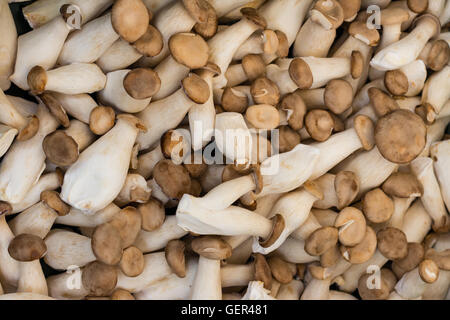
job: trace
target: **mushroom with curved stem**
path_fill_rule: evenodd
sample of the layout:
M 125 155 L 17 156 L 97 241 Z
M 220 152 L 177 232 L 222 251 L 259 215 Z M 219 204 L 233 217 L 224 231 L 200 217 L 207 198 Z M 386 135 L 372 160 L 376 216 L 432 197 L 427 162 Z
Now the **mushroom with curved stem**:
M 56 219 L 56 223 L 58 224 L 70 226 L 94 228 L 100 225 L 108 222 L 112 220 L 121 210 L 119 207 L 112 203 L 108 205 L 108 206 L 92 215 L 86 215 L 81 211 L 75 208 L 71 208 L 68 214 L 63 216 L 58 216 Z
M 161 85 L 161 81 L 157 73 L 150 69 L 139 68 L 132 70 L 120 70 L 108 73 L 105 87 L 98 93 L 99 100 L 105 105 L 109 105 L 114 107 L 123 112 L 132 113 L 137 113 L 143 111 L 149 104 L 153 97 L 159 90 Z
M 150 197 L 151 191 L 147 184 L 147 181 L 141 176 L 137 174 L 128 174 L 125 180 L 125 182 L 120 192 L 114 201 L 118 206 L 122 207 L 130 203 L 135 202 L 140 203 L 144 203 L 148 201 Z
M 19 272 L 20 274 L 18 282 L 17 292 L 29 292 L 44 295 L 48 295 L 48 289 L 45 277 L 39 260 L 45 255 L 47 249 L 43 239 L 35 235 L 27 234 L 23 233 L 12 239 L 8 247 L 8 251 L 12 258 L 19 262 Z
M 412 97 L 417 95 L 421 92 L 424 87 L 427 75 L 426 66 L 422 60 L 417 60 L 413 62 L 400 68 L 401 69 L 386 71 L 384 79 L 386 87 L 392 95 L 403 96 Z
M 440 26 L 438 19 L 434 16 L 430 14 L 419 16 L 419 18 L 415 21 L 415 28 L 404 38 L 396 42 L 391 44 L 380 51 L 374 56 L 370 63 L 373 68 L 383 71 L 394 70 L 402 67 L 414 61 L 419 55 L 425 46 L 429 39 L 439 34 Z
M 450 207 L 450 189 L 449 191 L 450 179 L 446 167 L 448 167 L 448 163 L 450 159 L 450 140 L 444 140 L 444 141 L 433 144 L 430 149 L 431 158 L 434 160 L 434 171 L 439 182 L 442 197 L 445 203 L 448 211 Z
M 126 41 L 133 42 L 139 39 L 147 30 L 150 19 L 149 12 L 141 0 L 121 0 L 114 3 L 110 12 L 89 22 L 80 30 L 75 31 L 70 35 L 65 43 L 58 60 L 59 64 L 64 65 L 74 63 L 93 63 L 120 37 Z
M 53 91 L 66 94 L 72 94 L 91 93 L 99 91 L 105 87 L 106 81 L 106 77 L 97 65 L 93 64 L 79 63 L 73 63 L 75 64 L 68 65 L 47 71 L 39 65 L 32 68 L 28 75 L 28 83 L 32 92 L 35 94 L 40 94 L 46 91 Z
M 18 38 L 17 54 L 14 72 L 9 79 L 19 87 L 24 90 L 30 90 L 27 80 L 27 76 L 31 69 L 37 65 L 41 66 L 45 70 L 50 69 L 54 67 L 67 37 L 72 28 L 66 22 L 64 16 L 60 15 L 40 28 L 24 34 Z
M 18 203 L 25 199 L 27 193 L 37 181 L 45 168 L 45 154 L 42 147 L 42 142 L 47 134 L 52 132 L 58 127 L 58 123 L 42 104 L 40 105 L 37 114 L 40 124 L 39 129 L 34 137 L 26 141 L 18 141 L 14 142 L 8 153 L 4 156 L 0 170 L 0 187 L 2 190 L 0 193 L 0 198 L 11 203 Z M 34 165 L 29 167 L 28 163 L 29 159 L 33 159 Z
M 11 257 L 8 251 L 9 244 L 15 236 L 11 230 L 6 220 L 6 215 L 12 211 L 11 205 L 5 202 L 0 202 L 0 212 L 2 213 L 0 216 L 0 255 L 2 262 L 0 265 L 0 278 L 3 286 L 10 285 L 17 288 L 18 281 L 20 276 L 19 266 L 19 262 Z
M 450 66 L 448 65 L 440 71 L 435 73 L 428 78 L 425 84 L 422 94 L 422 102 L 423 106 L 427 109 L 427 121 L 433 121 L 440 112 L 446 103 L 450 98 L 449 90 L 445 90 L 444 88 L 448 87 L 449 83 L 450 75 Z
M 10 88 L 11 83 L 9 79 L 14 70 L 14 61 L 17 49 L 17 32 L 15 24 L 13 18 L 12 14 L 8 6 L 8 1 L 4 0 L 0 2 L 0 18 L 1 24 L 0 29 L 4 31 L 0 45 L 2 56 L 0 68 L 0 89 L 5 91 Z
M 431 260 L 426 259 L 421 262 L 417 268 L 404 274 L 395 287 L 397 293 L 404 298 L 409 299 L 419 298 L 425 291 L 428 285 L 435 282 L 439 276 L 439 267 Z

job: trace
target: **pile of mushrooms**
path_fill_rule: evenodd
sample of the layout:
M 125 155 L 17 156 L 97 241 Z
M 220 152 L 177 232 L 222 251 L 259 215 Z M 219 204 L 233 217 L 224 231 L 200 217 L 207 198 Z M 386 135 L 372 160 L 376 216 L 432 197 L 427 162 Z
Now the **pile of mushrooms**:
M 53 0 L 38 0 L 22 5 L 23 16 L 32 30 L 18 36 L 9 3 L 22 1 L 0 0 L 0 259 L 0 299 L 81 299 L 128 300 L 139 299 L 262 300 L 403 300 L 450 299 L 450 136 L 445 132 L 450 120 L 450 0 Z M 23 91 L 25 99 L 11 94 L 10 87 Z

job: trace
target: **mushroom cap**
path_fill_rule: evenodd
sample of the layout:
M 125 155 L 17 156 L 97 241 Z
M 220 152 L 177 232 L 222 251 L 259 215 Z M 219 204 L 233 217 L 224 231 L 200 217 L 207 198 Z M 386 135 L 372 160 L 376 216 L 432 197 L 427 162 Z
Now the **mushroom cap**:
M 374 254 L 376 250 L 377 246 L 377 239 L 376 235 L 374 231 L 370 226 L 366 226 L 366 233 L 363 239 L 360 243 L 353 247 L 340 246 L 341 253 L 345 260 L 346 260 L 353 264 L 360 264 L 365 262 L 369 260 Z
M 79 156 L 79 150 L 78 145 L 74 139 L 63 131 L 57 130 L 45 137 L 42 144 L 43 150 L 47 158 L 53 163 L 57 165 L 62 167 L 71 165 L 77 161 Z
M 140 37 L 137 41 L 133 43 L 133 45 L 139 53 L 145 56 L 149 57 L 153 57 L 158 55 L 162 51 L 164 44 L 163 38 L 159 30 L 152 25 L 148 25 L 147 30 L 144 35 Z
M 191 186 L 191 179 L 187 170 L 181 165 L 175 165 L 172 161 L 168 160 L 160 160 L 154 168 L 153 175 L 156 182 L 162 189 L 167 196 L 172 199 L 176 199 L 180 200 L 183 195 L 190 192 Z
M 32 93 L 35 94 L 42 94 L 45 90 L 46 85 L 48 80 L 47 77 L 47 73 L 45 69 L 40 66 L 34 66 L 30 71 L 27 76 L 27 82 L 29 86 Z
M 244 113 L 248 106 L 248 96 L 238 90 L 237 90 L 232 87 L 226 87 L 222 95 L 221 102 L 223 109 L 228 112 Z
M 338 209 L 341 209 L 351 204 L 355 199 L 359 192 L 360 186 L 359 178 L 354 172 L 350 171 L 341 171 L 335 176 L 334 185 L 336 195 L 338 199 Z
M 394 99 L 386 93 L 378 88 L 373 87 L 368 90 L 369 97 L 371 105 L 375 112 L 378 117 L 382 117 L 393 111 L 400 109 L 395 99 Z
M 352 51 L 351 56 L 351 75 L 353 79 L 357 79 L 360 78 L 365 68 L 364 58 L 361 52 L 359 51 Z
M 320 263 L 323 268 L 329 268 L 333 266 L 337 263 L 341 256 L 341 254 L 337 245 L 336 245 L 324 252 L 320 257 Z
M 209 47 L 205 40 L 201 36 L 197 34 L 191 33 L 179 33 L 172 36 L 169 40 L 169 48 L 173 58 L 179 63 L 191 69 L 198 69 L 205 66 L 207 64 L 209 56 Z
M 328 111 L 320 109 L 315 109 L 308 112 L 305 118 L 305 127 L 311 138 L 317 141 L 322 142 L 328 140 L 332 133 L 334 128 L 334 119 Z
M 210 5 L 208 1 L 203 2 L 206 6 L 207 10 L 207 14 L 206 21 L 204 22 L 197 22 L 194 26 L 194 31 L 205 39 L 209 39 L 211 38 L 217 33 L 218 29 L 218 19 L 217 14 L 213 6 Z
M 178 277 L 183 278 L 186 276 L 185 253 L 185 243 L 180 240 L 172 240 L 167 243 L 165 250 L 165 255 L 167 262 L 171 269 Z
M 370 222 L 375 223 L 382 223 L 388 221 L 392 216 L 394 212 L 394 204 L 391 198 L 384 193 L 381 189 L 377 188 L 366 193 L 362 201 L 364 215 Z
M 160 142 L 163 155 L 168 159 L 175 158 L 183 158 L 184 154 L 183 141 L 184 143 L 184 135 L 180 134 L 175 130 L 169 130 L 161 137 Z
M 123 242 L 119 232 L 111 223 L 106 223 L 96 227 L 92 235 L 92 249 L 94 253 L 98 260 L 106 264 L 111 265 L 117 265 L 120 261 L 122 256 Z
M 137 248 L 133 246 L 131 246 L 124 250 L 119 266 L 121 270 L 126 276 L 131 277 L 135 277 L 139 275 L 143 272 L 145 265 L 144 255 L 143 255 L 142 251 Z
M 324 94 L 324 98 L 325 106 L 331 111 L 337 115 L 341 114 L 350 108 L 353 101 L 353 89 L 351 85 L 345 80 L 341 79 L 333 79 L 327 83 Z
M 6 215 L 10 215 L 11 214 L 13 210 L 12 206 L 8 203 L 3 201 L 0 201 L 0 216 Z
M 304 118 L 307 112 L 307 108 L 305 103 L 298 92 L 299 91 L 295 91 L 295 92 L 285 95 L 281 101 L 280 105 L 280 109 L 287 111 L 288 115 L 288 124 L 292 129 L 297 131 L 303 128 L 304 122 Z
M 411 242 L 407 244 L 407 254 L 404 258 L 393 261 L 392 267 L 397 269 L 401 269 L 402 273 L 408 272 L 412 270 L 417 267 L 424 258 L 425 254 L 425 250 L 423 245 L 419 243 Z
M 277 35 L 275 31 L 268 29 L 261 32 L 261 36 L 263 40 L 263 46 L 262 46 L 264 54 L 271 54 L 269 55 L 275 54 L 278 49 L 279 45 L 279 40 Z
M 396 70 L 390 70 L 385 73 L 384 82 L 385 85 L 388 90 L 392 95 L 401 96 L 407 93 L 407 92 L 409 88 L 409 84 L 408 79 L 404 72 L 398 69 Z
M 432 249 L 428 249 L 425 254 L 425 258 L 428 259 L 433 260 L 437 265 L 440 269 L 448 271 L 450 270 L 450 249 L 447 249 L 443 251 L 437 252 L 436 250 Z
M 408 244 L 406 236 L 403 231 L 392 227 L 388 227 L 381 230 L 377 232 L 378 249 L 384 256 L 390 260 L 395 260 L 402 259 L 406 257 L 408 252 Z
M 361 0 L 337 0 L 343 9 L 344 17 L 344 21 L 348 21 L 352 19 L 357 15 L 360 10 L 361 6 Z
M 29 234 L 20 234 L 10 241 L 8 248 L 8 252 L 12 258 L 18 261 L 24 262 L 28 262 L 40 259 L 46 254 L 47 250 L 46 244 L 43 239 L 35 235 Z
M 344 19 L 344 11 L 341 5 L 338 1 L 334 0 L 318 0 L 311 11 L 311 20 L 321 25 L 328 30 L 333 29 L 337 29 L 343 23 Z
M 407 5 L 410 10 L 416 13 L 420 13 L 418 14 L 425 12 L 428 8 L 428 1 L 430 0 L 407 0 Z
M 161 85 L 161 81 L 157 73 L 151 69 L 147 68 L 138 68 L 129 72 L 125 77 L 123 81 L 123 85 L 126 92 L 133 98 L 138 100 L 142 100 L 147 99 L 151 97 L 157 93 L 160 89 Z
M 265 239 L 261 242 L 260 240 L 260 244 L 263 248 L 267 248 L 273 245 L 285 229 L 285 221 L 283 216 L 279 214 L 274 215 L 271 219 L 273 226 L 270 235 Z M 259 179 L 255 179 L 257 183 L 256 182 L 257 186 L 256 193 L 259 193 L 261 183 L 260 183 Z M 256 171 L 256 176 L 257 178 L 261 177 Z
M 449 62 L 450 58 L 450 48 L 448 42 L 442 39 L 438 39 L 432 43 L 430 51 L 426 60 L 427 67 L 434 71 L 439 71 L 443 69 Z
M 154 198 L 150 198 L 146 203 L 140 204 L 138 205 L 137 209 L 141 216 L 142 224 L 142 229 L 146 231 L 153 231 L 161 227 L 165 220 L 165 209 L 162 203 L 158 200 Z
M 255 281 L 260 281 L 264 283 L 264 288 L 269 289 L 271 288 L 272 284 L 272 275 L 270 267 L 266 259 L 262 254 L 256 253 L 255 255 L 254 253 L 255 265 Z
M 192 18 L 198 23 L 204 23 L 207 21 L 208 15 L 208 4 L 206 0 L 182 0 L 184 7 L 189 13 Z
M 244 71 L 248 78 L 248 80 L 253 81 L 260 77 L 264 76 L 266 68 L 266 65 L 261 55 L 255 54 L 248 54 L 242 58 L 242 67 Z
M 208 83 L 195 74 L 192 73 L 182 80 L 182 85 L 185 93 L 189 99 L 198 104 L 203 104 L 207 102 L 210 96 L 210 91 Z
M 245 119 L 254 127 L 258 129 L 271 130 L 277 128 L 279 125 L 280 119 L 278 110 L 274 106 L 266 104 L 257 105 L 251 106 L 246 110 Z
M 256 104 L 264 104 L 273 106 L 277 105 L 280 99 L 280 92 L 278 86 L 274 82 L 269 79 L 265 77 L 261 77 L 252 82 L 250 91 L 253 98 Z
M 42 94 L 39 97 L 46 106 L 50 112 L 60 124 L 66 128 L 70 127 L 70 121 L 68 116 L 62 105 L 51 93 L 46 92 Z
M 253 23 L 257 26 L 262 29 L 266 29 L 267 25 L 266 19 L 258 13 L 258 11 L 254 8 L 249 7 L 245 7 L 240 10 L 240 11 L 243 17 L 247 19 Z
M 376 283 L 370 282 L 374 280 L 374 275 L 369 273 L 365 273 L 361 275 L 358 281 L 358 292 L 363 300 L 386 300 L 389 296 L 391 290 L 389 281 L 387 281 L 381 272 L 381 277 L 378 288 L 376 287 Z
M 231 257 L 232 252 L 232 248 L 226 241 L 222 239 L 218 236 L 202 236 L 194 239 L 191 244 L 192 250 L 198 254 L 208 259 L 215 260 L 223 260 Z
M 339 235 L 338 229 L 333 227 L 322 227 L 313 232 L 308 238 L 305 242 L 305 251 L 309 254 L 315 256 L 320 256 L 328 250 L 337 244 Z
M 312 85 L 314 80 L 312 72 L 308 64 L 303 59 L 299 58 L 294 58 L 291 62 L 289 66 L 289 74 L 293 82 L 301 89 L 309 89 Z
M 127 248 L 133 244 L 138 234 L 141 229 L 142 221 L 141 215 L 136 208 L 129 206 L 120 211 L 118 214 L 116 214 L 112 220 L 107 223 L 110 224 L 117 229 L 122 240 L 122 247 Z
M 426 259 L 420 263 L 418 267 L 419 273 L 420 276 L 423 281 L 429 284 L 433 283 L 437 280 L 439 276 L 440 270 L 436 263 L 432 260 Z
M 39 129 L 40 124 L 39 119 L 36 115 L 33 115 L 29 120 L 28 124 L 25 127 L 21 129 L 16 138 L 19 141 L 25 141 L 30 139 L 35 136 Z
M 113 127 L 115 123 L 115 112 L 113 108 L 105 106 L 98 106 L 91 111 L 89 123 L 90 128 L 93 133 L 97 135 L 102 135 L 109 131 Z
M 111 300 L 135 300 L 134 296 L 128 291 L 123 289 L 116 289 L 112 294 L 110 297 Z
M 375 29 L 369 29 L 366 22 L 360 21 L 355 21 L 350 24 L 348 31 L 350 35 L 359 40 L 370 46 L 377 46 L 379 42 L 380 38 L 379 32 Z
M 290 283 L 293 279 L 293 274 L 291 269 L 288 263 L 280 258 L 276 256 L 272 256 L 268 258 L 267 262 L 270 268 L 272 275 L 274 279 L 282 284 L 286 284 Z
M 280 153 L 285 153 L 290 151 L 296 147 L 297 145 L 301 143 L 301 138 L 299 133 L 298 133 L 290 127 L 288 126 L 281 126 L 278 128 L 279 132 L 279 144 L 278 148 Z
M 425 147 L 426 141 L 426 135 L 427 129 L 425 124 L 421 118 L 413 112 L 406 110 L 397 110 L 378 120 L 375 130 L 375 141 L 378 148 L 383 157 L 392 162 L 400 164 L 408 163 L 416 158 L 422 152 Z
M 365 236 L 366 230 L 366 221 L 362 212 L 355 208 L 351 207 L 347 207 L 340 212 L 335 222 L 335 227 L 339 229 L 339 242 L 345 246 L 354 246 L 361 242 Z
M 85 288 L 90 291 L 90 295 L 101 297 L 104 296 L 108 296 L 115 288 L 117 283 L 118 277 L 118 273 L 116 268 L 98 261 L 95 261 L 90 263 L 83 268 L 82 277 L 82 283 Z
M 60 216 L 64 216 L 68 214 L 70 210 L 70 206 L 68 205 L 63 201 L 61 199 L 58 193 L 55 191 L 46 190 L 46 191 L 41 192 L 40 196 L 40 200 L 46 205 L 52 209 Z
M 401 7 L 397 7 L 393 6 L 395 7 L 388 7 L 382 10 L 381 13 L 381 25 L 390 25 L 403 23 L 409 19 L 409 14 L 407 9 Z
M 277 30 L 275 30 L 275 34 L 277 35 L 278 41 L 279 44 L 275 54 L 278 56 L 276 57 L 282 58 L 287 57 L 289 54 L 289 48 L 290 48 L 287 36 L 286 35 L 283 31 Z
M 192 152 L 190 156 L 190 160 L 189 164 L 185 159 L 185 161 L 183 165 L 189 173 L 191 177 L 196 179 L 202 177 L 208 169 L 208 165 L 204 162 L 204 160 L 202 155 L 200 151 L 199 155 L 201 158 L 201 163 L 197 163 L 196 159 L 196 155 Z
M 191 179 L 191 189 L 189 194 L 193 195 L 195 197 L 199 197 L 201 194 L 203 190 L 201 185 L 199 181 L 196 179 Z
M 424 191 L 423 187 L 421 183 L 414 174 L 407 172 L 395 172 L 383 183 L 382 188 L 385 193 L 391 196 L 400 197 L 398 198 L 420 197 Z
M 113 3 L 111 20 L 114 30 L 126 41 L 132 43 L 136 41 L 146 33 L 150 20 L 150 16 L 147 8 L 141 0 L 117 0 Z
M 372 121 L 369 117 L 363 115 L 359 115 L 355 117 L 354 122 L 354 127 L 362 145 L 363 149 L 367 151 L 372 149 L 373 148 L 375 144 L 374 137 L 374 125 Z

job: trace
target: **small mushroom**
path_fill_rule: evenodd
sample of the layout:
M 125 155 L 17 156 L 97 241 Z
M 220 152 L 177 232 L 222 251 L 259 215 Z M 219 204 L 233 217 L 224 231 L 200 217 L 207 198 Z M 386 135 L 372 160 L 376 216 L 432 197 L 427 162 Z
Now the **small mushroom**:
M 116 268 L 98 261 L 94 261 L 89 264 L 83 268 L 81 281 L 82 280 L 83 287 L 84 287 L 88 290 L 90 295 L 100 297 L 109 296 L 116 286 L 118 279 L 118 274 Z
M 218 260 L 224 260 L 230 257 L 232 253 L 232 248 L 227 242 L 223 240 L 218 237 L 212 236 L 205 236 L 199 237 L 194 239 L 191 244 L 193 251 L 202 256 L 209 259 Z
M 338 229 L 333 227 L 322 227 L 313 232 L 308 238 L 305 242 L 305 251 L 309 254 L 315 256 L 319 256 L 321 255 L 331 248 L 336 245 L 338 241 L 339 233 Z
M 164 223 L 165 219 L 165 210 L 163 204 L 158 200 L 154 198 L 150 198 L 148 202 L 138 205 L 137 209 L 141 216 L 142 224 L 142 229 L 146 231 L 153 231 L 159 228 Z
M 107 223 L 99 226 L 95 229 L 92 235 L 92 249 L 94 253 L 98 260 L 106 264 L 111 266 L 116 265 L 120 262 L 122 256 L 123 248 L 123 242 L 119 232 L 113 225 Z
M 165 255 L 167 262 L 172 270 L 178 277 L 183 278 L 186 276 L 185 253 L 185 245 L 183 241 L 177 240 L 172 240 L 167 243 L 165 250 Z
M 406 257 L 408 253 L 408 248 L 406 236 L 401 230 L 392 227 L 388 227 L 377 232 L 378 247 L 379 251 L 387 258 L 390 260 L 395 260 L 402 259 Z
M 424 191 L 422 185 L 415 175 L 410 173 L 404 172 L 395 172 L 383 183 L 382 188 L 385 193 L 391 196 L 400 197 L 398 198 L 418 197 L 422 196 Z
M 342 245 L 352 247 L 360 243 L 363 239 L 366 233 L 366 221 L 361 211 L 355 208 L 347 207 L 340 212 L 335 222 L 334 227 L 339 229 L 339 241 Z
M 366 193 L 362 201 L 363 211 L 365 216 L 370 222 L 375 223 L 382 223 L 388 221 L 392 216 L 394 212 L 394 203 L 392 199 L 383 192 L 383 190 L 376 188 Z
M 375 233 L 371 227 L 367 226 L 366 229 L 366 233 L 363 239 L 360 243 L 353 247 L 348 247 L 342 246 L 340 247 L 341 253 L 345 260 L 346 260 L 353 264 L 360 264 L 365 262 L 369 260 L 374 254 L 376 250 L 377 246 L 377 237 Z

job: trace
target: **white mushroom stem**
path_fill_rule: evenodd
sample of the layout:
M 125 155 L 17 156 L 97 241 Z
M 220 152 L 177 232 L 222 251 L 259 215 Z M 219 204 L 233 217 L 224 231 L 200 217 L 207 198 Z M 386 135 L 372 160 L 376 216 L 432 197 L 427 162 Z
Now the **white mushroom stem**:
M 448 289 L 450 285 L 450 271 L 442 270 L 440 270 L 439 276 L 437 280 L 433 283 L 428 285 L 425 289 L 422 295 L 422 299 L 425 300 L 443 300 L 446 296 L 448 292 Z
M 221 273 L 220 260 L 214 260 L 208 259 L 202 256 L 199 256 L 199 259 L 196 276 L 193 285 L 190 300 L 222 300 Z
M 447 126 L 450 122 L 450 115 L 447 116 L 442 118 L 437 119 L 434 123 L 427 128 L 426 144 L 424 149 L 420 156 L 425 156 L 425 157 L 430 155 L 430 151 L 431 145 L 435 143 L 436 142 L 441 141 L 444 136 Z
M 312 279 L 306 286 L 303 293 L 301 297 L 301 300 L 329 300 L 330 296 L 329 288 L 331 284 L 331 279 L 320 280 L 316 279 Z
M 28 121 L 24 115 L 19 111 L 8 97 L 4 93 L 0 88 L 0 122 L 10 127 L 15 129 L 20 130 L 27 126 Z
M 90 124 L 90 114 L 94 108 L 98 107 L 97 103 L 90 95 L 85 93 L 73 95 L 58 93 L 53 93 L 55 97 L 61 104 L 64 110 L 70 115 L 80 121 L 86 124 Z
M 30 234 L 35 235 L 41 238 L 44 239 L 52 227 L 58 215 L 55 211 L 46 205 L 42 202 L 40 202 L 22 212 L 9 222 L 10 227 L 14 234 L 18 235 L 23 234 Z
M 136 48 L 126 41 L 122 39 L 118 39 L 97 59 L 96 64 L 106 73 L 126 68 L 128 67 L 144 56 L 136 49 Z
M 18 130 L 4 125 L 0 125 L 0 157 L 2 157 L 9 149 L 12 144 L 14 139 L 18 132 Z
M 228 237 L 231 238 L 245 238 L 246 240 L 241 244 L 234 248 L 233 247 L 232 255 L 231 257 L 227 259 L 227 263 L 234 264 L 242 264 L 246 263 L 251 256 L 253 252 L 252 246 L 253 242 L 253 238 L 252 237 L 242 236 L 239 236 L 235 237 Z
M 323 193 L 323 198 L 316 201 L 313 206 L 314 208 L 323 209 L 328 209 L 334 207 L 338 207 L 338 200 L 335 189 L 335 178 L 336 176 L 332 174 L 327 173 L 315 180 L 315 182 L 319 188 Z
M 450 140 L 447 140 L 433 144 L 430 150 L 431 157 L 434 161 L 434 170 L 439 183 L 442 196 L 448 210 L 450 210 L 450 173 L 448 169 L 450 164 Z
M 235 9 L 239 8 L 245 5 L 250 2 L 252 1 L 250 0 L 230 0 L 226 1 L 218 0 L 208 0 L 208 1 L 214 8 L 218 17 L 221 17 L 229 13 Z
M 419 21 L 414 29 L 404 38 L 386 47 L 377 53 L 369 64 L 376 69 L 384 71 L 397 69 L 414 61 L 419 55 L 431 37 L 435 36 L 436 30 L 436 23 L 430 18 L 426 18 Z
M 17 110 L 20 113 L 25 117 L 30 117 L 36 114 L 38 108 L 38 104 L 34 102 L 24 99 L 23 98 L 10 95 L 5 95 L 8 99 Z
M 164 252 L 158 252 L 144 255 L 144 259 L 145 265 L 144 269 L 142 273 L 136 277 L 129 277 L 125 275 L 120 271 L 119 272 L 117 284 L 117 288 L 121 288 L 126 290 L 132 293 L 139 292 L 153 285 L 169 276 L 172 272 L 166 260 Z
M 299 88 L 291 78 L 287 69 L 281 67 L 275 64 L 271 64 L 266 67 L 266 74 L 267 78 L 271 80 L 277 84 L 279 88 L 280 92 L 282 96 L 287 94 L 293 92 Z
M 274 252 L 284 260 L 288 262 L 295 263 L 308 263 L 316 261 L 319 261 L 320 257 L 318 256 L 312 256 L 307 253 L 304 248 L 305 244 L 305 240 L 300 240 L 290 237 Z
M 17 292 L 38 294 L 46 296 L 48 295 L 48 289 L 46 279 L 41 266 L 39 259 L 28 262 L 19 262 L 19 266 L 20 278 L 19 277 Z
M 387 223 L 388 226 L 393 227 L 399 229 L 401 229 L 403 225 L 405 216 L 411 204 L 415 199 L 416 195 L 406 198 L 393 197 L 394 207 L 394 211 L 390 219 Z
M 440 13 L 440 17 L 439 17 L 441 25 L 442 26 L 443 26 L 447 25 L 450 21 L 450 3 L 447 1 L 444 8 Z
M 357 298 L 350 294 L 343 292 L 334 290 L 330 290 L 329 295 L 329 300 L 358 300 Z
M 149 187 L 152 191 L 152 197 L 160 201 L 165 207 L 171 207 L 174 203 L 176 207 L 176 201 L 178 200 L 173 200 L 166 195 L 162 189 L 153 178 L 152 180 L 147 181 L 147 183 Z
M 395 291 L 404 298 L 409 299 L 420 298 L 425 291 L 429 284 L 423 281 L 419 273 L 419 268 L 417 267 L 412 270 L 404 274 L 400 280 L 397 283 L 395 287 Z
M 148 201 L 150 197 L 152 190 L 148 187 L 147 182 L 144 177 L 143 177 L 138 174 L 128 174 L 120 192 L 114 201 L 117 204 L 122 207 L 132 202 L 140 203 L 144 203 Z
M 34 293 L 27 293 L 21 292 L 23 293 L 12 293 L 1 295 L 0 296 L 0 300 L 11 300 L 11 301 L 15 300 L 19 301 L 19 300 L 23 301 L 24 300 L 56 300 L 52 298 L 45 295 L 38 294 Z
M 251 35 L 238 49 L 235 53 L 233 57 L 233 61 L 241 61 L 246 55 L 251 54 L 265 54 L 264 49 L 264 45 L 269 41 L 267 36 L 264 31 L 258 30 Z M 232 86 L 229 81 L 227 86 Z M 232 67 L 231 65 L 229 69 Z M 272 32 L 274 31 L 269 30 Z
M 221 269 L 221 284 L 222 288 L 232 287 L 239 286 L 246 286 L 250 281 L 254 280 L 255 272 L 255 267 L 253 263 L 243 264 L 242 265 L 236 264 L 228 264 L 224 265 Z
M 159 161 L 164 159 L 164 156 L 161 149 L 161 145 L 159 143 L 153 150 L 138 156 L 138 167 L 135 172 L 147 179 L 149 179 L 152 175 L 153 169 L 155 166 Z
M 158 64 L 154 69 L 157 73 L 161 81 L 161 86 L 160 90 L 156 93 L 154 97 L 154 101 L 160 100 L 165 98 L 173 93 L 180 87 L 180 83 L 189 73 L 190 69 L 184 65 L 178 62 L 170 55 Z
M 437 230 L 443 227 L 447 224 L 449 218 L 445 208 L 444 202 L 442 198 L 439 185 L 433 169 L 433 159 L 426 157 L 420 157 L 412 161 L 410 165 L 412 171 L 423 186 L 424 192 L 421 198 L 422 203 L 426 210 L 430 215 L 433 220 L 433 228 Z
M 384 84 L 384 79 L 377 79 L 364 85 L 358 92 L 354 98 L 352 105 L 354 112 L 358 112 L 361 108 L 370 104 L 370 101 L 368 93 L 369 89 L 373 87 L 377 88 L 383 91 L 387 91 Z
M 408 80 L 408 90 L 404 95 L 407 97 L 413 97 L 417 95 L 421 92 L 424 87 L 427 76 L 427 69 L 425 63 L 421 60 L 416 60 L 404 66 L 399 69 L 405 75 Z
M 80 300 L 84 298 L 89 294 L 89 290 L 84 287 L 82 283 L 82 274 L 83 270 L 77 267 L 74 267 L 63 273 L 47 277 L 47 283 L 50 297 L 60 300 Z
M 89 146 L 95 139 L 94 135 L 87 124 L 75 119 L 70 121 L 70 126 L 64 130 L 67 135 L 73 138 L 76 143 L 77 143 L 79 152 L 81 152 Z
M 2 30 L 2 37 L 0 41 L 0 89 L 5 90 L 9 89 L 11 83 L 9 78 L 13 71 L 17 47 L 17 32 L 13 18 L 10 10 L 8 4 L 8 0 L 0 0 L 0 30 Z
M 0 219 L 0 277 L 3 286 L 9 285 L 13 286 L 17 286 L 20 275 L 19 262 L 11 257 L 8 251 L 9 243 L 14 239 L 14 235 L 6 221 L 5 216 L 1 216 Z
M 121 209 L 115 204 L 112 203 L 105 208 L 97 212 L 93 215 L 86 215 L 81 211 L 75 208 L 71 208 L 68 214 L 64 216 L 58 216 L 55 223 L 69 226 L 82 227 L 95 228 L 95 227 L 110 221 L 119 213 Z
M 446 0 L 429 0 L 428 3 L 427 13 L 431 13 L 438 17 L 440 16 L 444 9 L 446 2 Z
M 242 298 L 241 300 L 277 300 L 274 298 L 270 295 L 270 291 L 264 288 L 264 283 L 260 281 L 251 281 L 248 285 L 248 287 L 245 294 Z
M 38 65 L 47 70 L 53 68 L 56 63 L 65 41 L 71 29 L 62 16 L 57 16 L 51 21 L 39 28 L 19 36 L 18 41 L 17 55 L 14 72 L 10 79 L 15 84 L 23 90 L 29 90 L 29 86 L 27 82 L 27 77 L 29 72 L 33 67 Z
M 309 18 L 303 25 L 298 33 L 295 41 L 293 50 L 294 56 L 299 57 L 305 57 L 312 56 L 320 58 L 324 58 L 327 56 L 330 49 L 336 37 L 336 30 L 332 28 L 328 30 L 321 25 L 317 23 L 313 22 L 311 18 Z
M 287 284 L 282 284 L 276 296 L 277 301 L 278 300 L 299 300 L 300 297 L 304 289 L 304 285 L 302 281 L 297 280 L 293 280 Z
M 316 217 L 315 218 L 314 212 L 317 212 L 317 209 L 312 209 L 307 219 L 302 225 L 292 232 L 291 237 L 296 239 L 299 240 L 306 240 L 313 232 L 322 227 L 325 227 L 325 225 L 320 224 Z M 333 224 L 330 226 L 334 226 L 334 222 Z
M 74 207 L 88 213 L 93 213 L 104 208 L 116 198 L 120 191 L 125 181 L 129 167 L 132 151 L 136 138 L 138 134 L 139 126 L 136 119 L 123 118 L 119 116 L 115 126 L 108 132 L 90 146 L 80 155 L 78 159 L 68 170 L 65 175 L 61 193 L 62 200 Z
M 161 249 L 165 247 L 169 241 L 179 239 L 189 233 L 177 225 L 177 220 L 175 216 L 167 216 L 163 224 L 157 229 L 153 231 L 148 231 L 140 230 L 135 241 L 134 245 L 143 252 L 146 253 L 153 252 Z
M 450 65 L 448 65 L 440 71 L 435 73 L 428 78 L 425 84 L 422 94 L 422 104 L 426 104 L 430 105 L 433 109 L 435 114 L 439 114 L 441 110 L 446 103 L 450 98 L 450 90 L 446 89 L 450 87 Z
M 44 138 L 58 127 L 58 123 L 54 118 L 47 110 L 45 106 L 40 105 L 38 111 L 37 116 L 40 122 L 39 130 L 34 137 L 26 141 L 15 141 L 3 159 L 0 170 L 0 199 L 7 202 L 15 204 L 19 203 L 24 200 L 28 192 L 37 182 L 45 167 L 45 154 L 42 147 L 42 143 Z M 34 165 L 29 165 L 31 160 Z

